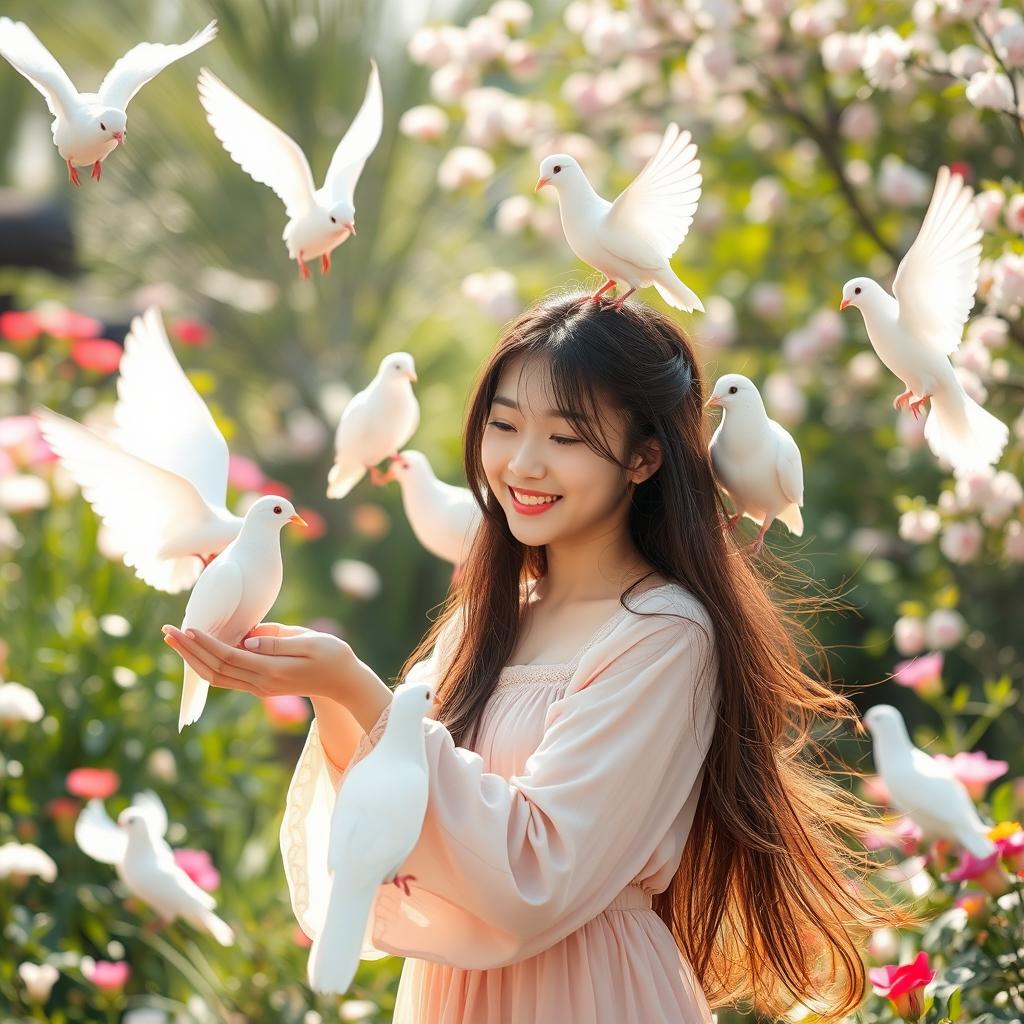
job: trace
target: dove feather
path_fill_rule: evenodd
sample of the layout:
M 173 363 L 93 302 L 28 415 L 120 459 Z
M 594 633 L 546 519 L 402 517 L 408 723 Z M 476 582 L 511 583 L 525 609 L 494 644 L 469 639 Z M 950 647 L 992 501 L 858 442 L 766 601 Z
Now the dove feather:
M 94 798 L 88 801 L 76 820 L 74 834 L 77 845 L 90 857 L 99 862 L 117 866 L 123 862 L 127 848 L 128 838 L 126 833 L 109 817 L 101 800 Z
M 60 64 L 26 24 L 0 16 L 0 54 L 43 95 L 51 114 L 67 117 L 74 108 L 79 96 L 78 91 Z
M 356 116 L 334 152 L 325 179 L 325 190 L 335 202 L 346 201 L 350 206 L 354 206 L 354 191 L 366 161 L 377 145 L 381 137 L 383 124 L 383 104 L 377 64 L 371 60 L 371 69 L 363 102 Z

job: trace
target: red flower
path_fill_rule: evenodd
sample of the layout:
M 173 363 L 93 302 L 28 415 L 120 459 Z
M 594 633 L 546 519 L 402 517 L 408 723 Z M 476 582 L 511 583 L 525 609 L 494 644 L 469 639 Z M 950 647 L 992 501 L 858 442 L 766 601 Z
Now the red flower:
M 175 321 L 172 329 L 174 334 L 182 343 L 193 346 L 203 346 L 208 343 L 211 332 L 209 327 L 198 319 L 182 318 Z
M 100 960 L 95 962 L 86 973 L 87 978 L 97 987 L 105 989 L 121 989 L 131 975 L 131 967 L 126 961 L 114 962 Z
M 76 818 L 80 810 L 81 806 L 79 802 L 69 797 L 58 797 L 49 801 L 46 805 L 46 811 L 54 820 L 58 820 L 62 818 Z
M 966 183 L 970 183 L 973 178 L 973 170 L 969 163 L 961 161 L 950 162 L 950 171 L 955 174 L 960 174 L 963 179 Z
M 174 849 L 174 858 L 176 863 L 189 877 L 195 884 L 206 891 L 214 891 L 220 885 L 220 876 L 211 859 L 209 853 L 204 850 L 186 848 Z
M 66 309 L 45 310 L 38 314 L 38 321 L 44 331 L 56 337 L 70 339 L 91 339 L 98 338 L 102 329 L 102 323 L 94 318 Z
M 260 487 L 259 490 L 262 495 L 273 495 L 291 499 L 293 493 L 292 489 L 285 483 L 267 478 Z
M 300 539 L 307 541 L 313 541 L 319 539 L 325 535 L 327 530 L 326 520 L 315 510 L 308 508 L 301 508 L 296 511 L 307 522 L 307 527 L 299 532 Z
M 43 328 L 36 313 L 11 310 L 0 314 L 0 335 L 14 343 L 25 343 L 33 340 L 42 332 Z
M 912 964 L 871 968 L 868 973 L 869 979 L 878 995 L 889 998 L 895 1009 L 905 1020 L 914 1021 L 919 1019 L 924 1010 L 923 989 L 934 980 L 937 973 L 929 968 L 928 954 L 922 950 Z
M 97 338 L 98 339 L 82 339 L 74 341 L 71 348 L 70 357 L 80 367 L 102 373 L 112 373 L 118 369 L 123 353 L 123 347 L 113 340 Z
M 119 787 L 120 781 L 118 774 L 111 769 L 82 767 L 72 770 L 66 777 L 66 788 L 72 795 L 87 799 L 95 798 L 106 799 L 115 793 Z

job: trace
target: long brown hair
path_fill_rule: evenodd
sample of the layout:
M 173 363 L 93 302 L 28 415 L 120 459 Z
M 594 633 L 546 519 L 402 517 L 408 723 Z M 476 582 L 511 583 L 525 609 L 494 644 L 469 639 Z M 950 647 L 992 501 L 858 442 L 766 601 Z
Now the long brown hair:
M 545 359 L 558 407 L 587 417 L 575 427 L 595 451 L 625 467 L 600 433 L 600 410 L 609 400 L 624 414 L 627 456 L 654 438 L 661 446 L 662 464 L 633 494 L 628 523 L 634 545 L 655 573 L 684 587 L 703 603 L 714 627 L 719 676 L 718 711 L 698 807 L 679 867 L 668 889 L 656 897 L 654 908 L 668 925 L 713 1006 L 748 1000 L 765 1013 L 781 1015 L 798 1001 L 813 1002 L 823 1019 L 837 1020 L 861 1003 L 865 969 L 858 949 L 872 926 L 904 920 L 864 878 L 867 861 L 846 840 L 863 833 L 873 820 L 851 794 L 837 784 L 815 758 L 821 752 L 811 730 L 857 718 L 855 706 L 814 675 L 802 646 L 806 634 L 795 618 L 781 610 L 770 580 L 722 528 L 726 510 L 713 477 L 703 405 L 704 391 L 689 342 L 674 321 L 636 302 L 616 310 L 574 294 L 543 301 L 508 326 L 479 379 L 470 401 L 465 432 L 466 478 L 483 512 L 483 523 L 441 614 L 405 667 L 426 656 L 451 618 L 460 616 L 460 633 L 439 683 L 439 717 L 459 744 L 470 745 L 499 673 L 513 652 L 520 624 L 521 584 L 545 575 L 545 549 L 524 546 L 510 533 L 505 514 L 486 486 L 480 448 L 497 382 L 510 359 Z

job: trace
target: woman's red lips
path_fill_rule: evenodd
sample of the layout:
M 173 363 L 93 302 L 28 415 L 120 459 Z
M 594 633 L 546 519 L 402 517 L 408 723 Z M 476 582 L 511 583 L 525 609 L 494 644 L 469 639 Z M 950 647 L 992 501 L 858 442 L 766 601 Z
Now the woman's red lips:
M 551 508 L 561 499 L 561 495 L 554 495 L 549 493 L 517 488 L 508 487 L 509 492 L 515 512 L 524 515 L 537 515 Z M 555 500 L 534 505 L 521 503 L 516 497 L 516 491 L 524 496 L 551 498 Z

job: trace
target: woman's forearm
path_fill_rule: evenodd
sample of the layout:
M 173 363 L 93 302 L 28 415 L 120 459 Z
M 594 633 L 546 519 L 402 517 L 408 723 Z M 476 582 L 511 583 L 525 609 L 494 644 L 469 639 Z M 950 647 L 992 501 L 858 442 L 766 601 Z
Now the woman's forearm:
M 321 742 L 327 756 L 339 770 L 345 770 L 362 737 L 370 731 L 392 699 L 391 689 L 364 663 L 358 662 L 356 680 L 348 687 L 344 703 L 324 696 L 315 696 L 311 698 L 317 718 Z

